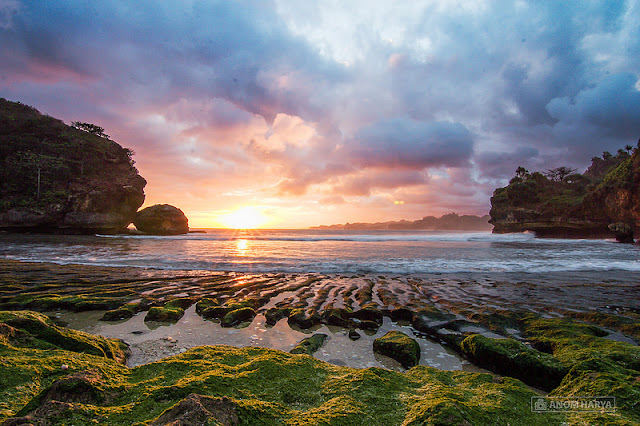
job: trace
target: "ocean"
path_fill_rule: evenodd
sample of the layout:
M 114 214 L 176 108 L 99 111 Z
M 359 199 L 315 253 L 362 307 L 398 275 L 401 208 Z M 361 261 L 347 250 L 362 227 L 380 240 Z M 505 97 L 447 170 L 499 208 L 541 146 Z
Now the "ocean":
M 103 235 L 84 236 L 20 234 L 0 234 L 0 257 L 13 260 L 108 266 L 124 266 L 179 270 L 235 271 L 246 273 L 282 272 L 287 273 L 399 274 L 497 273 L 616 272 L 620 275 L 640 273 L 640 246 L 621 244 L 611 240 L 561 239 L 536 239 L 533 234 L 493 234 L 486 232 L 414 231 L 264 230 L 225 230 L 207 229 L 205 233 L 194 233 L 178 236 Z

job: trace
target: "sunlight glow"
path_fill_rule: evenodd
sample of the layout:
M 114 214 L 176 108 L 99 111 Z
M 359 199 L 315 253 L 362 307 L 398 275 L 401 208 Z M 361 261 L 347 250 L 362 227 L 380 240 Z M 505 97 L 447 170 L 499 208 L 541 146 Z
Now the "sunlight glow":
M 221 216 L 219 220 L 228 228 L 237 229 L 253 229 L 262 227 L 269 221 L 269 217 L 265 215 L 260 208 L 253 206 L 247 206 L 235 210 Z

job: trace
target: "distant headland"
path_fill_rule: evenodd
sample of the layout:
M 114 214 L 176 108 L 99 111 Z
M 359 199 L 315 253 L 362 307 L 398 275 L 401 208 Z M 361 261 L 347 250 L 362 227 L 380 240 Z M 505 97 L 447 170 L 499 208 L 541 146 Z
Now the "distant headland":
M 462 230 L 470 231 L 473 230 L 491 230 L 493 226 L 489 223 L 490 215 L 481 216 L 471 215 L 459 215 L 455 213 L 450 213 L 440 217 L 426 216 L 421 219 L 412 221 L 405 220 L 373 223 L 351 223 L 331 225 L 326 225 L 311 227 L 311 229 L 328 230 Z

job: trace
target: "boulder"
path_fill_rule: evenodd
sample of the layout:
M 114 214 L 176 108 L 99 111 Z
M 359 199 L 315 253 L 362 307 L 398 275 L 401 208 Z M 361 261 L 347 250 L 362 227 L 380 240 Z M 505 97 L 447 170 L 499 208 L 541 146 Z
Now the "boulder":
M 158 204 L 141 210 L 137 213 L 133 222 L 138 230 L 147 234 L 160 235 L 177 235 L 189 233 L 188 220 L 181 210 L 173 206 L 166 204 Z
M 420 357 L 420 346 L 416 340 L 399 331 L 390 331 L 383 336 L 374 340 L 373 347 L 374 352 L 387 356 L 399 362 L 403 367 L 408 369 L 418 364 Z

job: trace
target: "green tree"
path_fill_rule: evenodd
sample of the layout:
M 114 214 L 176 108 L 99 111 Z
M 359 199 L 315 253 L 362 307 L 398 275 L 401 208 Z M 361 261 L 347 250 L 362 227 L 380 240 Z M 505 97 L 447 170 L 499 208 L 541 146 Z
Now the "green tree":
M 110 136 L 103 132 L 105 129 L 99 126 L 90 123 L 75 121 L 70 124 L 77 129 L 82 130 L 109 140 Z

